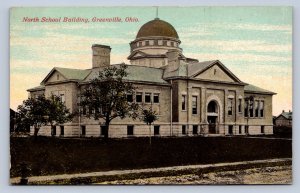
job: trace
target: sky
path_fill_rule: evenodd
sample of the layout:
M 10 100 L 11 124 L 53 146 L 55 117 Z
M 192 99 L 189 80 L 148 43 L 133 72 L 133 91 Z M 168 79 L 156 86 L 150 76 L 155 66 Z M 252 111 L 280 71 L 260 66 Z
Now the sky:
M 213 60 L 218 59 L 240 79 L 244 82 L 278 93 L 273 96 L 273 115 L 278 115 L 284 110 L 292 110 L 292 7 L 158 7 L 158 17 L 172 24 L 176 30 L 181 41 L 184 56 L 196 58 L 200 61 Z M 156 17 L 156 7 L 56 7 L 51 8 L 12 8 L 10 14 L 10 107 L 15 110 L 28 96 L 27 89 L 38 86 L 53 67 L 59 67 L 83 69 L 92 68 L 92 57 L 91 48 L 92 44 L 102 44 L 111 46 L 111 63 L 130 63 L 126 59 L 130 52 L 129 42 L 134 40 L 137 33 L 142 25 Z M 43 18 L 74 17 L 89 18 L 91 22 L 23 22 L 24 17 L 32 18 L 37 16 L 40 20 Z M 92 22 L 92 17 L 103 18 L 121 17 L 124 21 L 126 17 L 138 18 L 138 22 Z

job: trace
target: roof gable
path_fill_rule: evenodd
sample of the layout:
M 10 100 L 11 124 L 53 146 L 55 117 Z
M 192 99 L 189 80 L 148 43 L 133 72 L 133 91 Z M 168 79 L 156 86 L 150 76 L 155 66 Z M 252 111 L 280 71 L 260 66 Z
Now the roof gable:
M 91 71 L 90 69 L 84 70 L 78 69 L 74 69 L 64 68 L 54 67 L 48 74 L 41 83 L 41 84 L 45 84 L 47 82 L 56 82 L 70 80 L 76 80 L 81 81 L 85 79 Z
M 249 84 L 245 86 L 244 89 L 245 92 L 253 93 L 266 94 L 272 94 L 270 95 L 277 94 L 273 92 L 259 87 Z
M 211 80 L 225 82 L 233 82 L 242 83 L 234 74 L 219 61 L 217 60 L 213 61 L 210 61 L 198 63 L 188 64 L 191 65 L 191 66 L 189 70 L 189 76 L 193 78 L 200 79 Z
M 283 117 L 285 119 L 292 120 L 292 112 L 283 112 L 275 119 L 281 118 L 279 117 Z
M 128 59 L 132 59 L 138 57 L 143 57 L 147 56 L 147 54 L 141 51 L 134 51 L 136 52 L 132 52 L 128 57 Z
M 126 72 L 128 73 L 127 77 L 124 77 L 125 80 L 137 82 L 145 82 L 153 84 L 157 83 L 162 84 L 168 84 L 168 82 L 163 79 L 163 72 L 164 70 L 159 68 L 155 68 L 142 66 L 130 65 L 126 64 L 127 67 Z M 91 73 L 85 78 L 84 82 L 88 82 L 98 77 L 100 71 L 101 71 L 105 68 L 94 68 L 96 69 L 92 69 Z M 112 64 L 111 66 L 119 67 L 122 64 Z

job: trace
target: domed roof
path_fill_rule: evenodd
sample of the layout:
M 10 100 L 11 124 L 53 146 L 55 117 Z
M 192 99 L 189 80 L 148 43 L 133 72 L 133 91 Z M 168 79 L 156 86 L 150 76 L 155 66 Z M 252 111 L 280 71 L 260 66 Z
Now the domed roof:
M 164 21 L 157 18 L 155 19 L 150 21 L 144 24 L 140 29 L 137 34 L 136 38 L 146 37 L 153 36 L 162 36 L 176 38 L 178 39 L 179 38 L 177 33 L 175 29 L 172 25 L 165 21 Z

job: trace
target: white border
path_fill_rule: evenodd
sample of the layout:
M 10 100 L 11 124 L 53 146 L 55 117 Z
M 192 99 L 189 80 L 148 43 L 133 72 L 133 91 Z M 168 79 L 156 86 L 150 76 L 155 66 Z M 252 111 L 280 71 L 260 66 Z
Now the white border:
M 211 185 L 191 186 L 30 186 L 26 187 L 16 186 L 9 186 L 9 103 L 9 14 L 9 8 L 16 6 L 106 6 L 153 6 L 157 5 L 164 6 L 204 6 L 222 5 L 227 6 L 246 6 L 250 5 L 255 6 L 293 6 L 294 26 L 293 34 L 300 34 L 299 25 L 299 15 L 300 1 L 292 0 L 288 1 L 282 0 L 206 0 L 199 1 L 193 0 L 166 0 L 162 2 L 162 0 L 147 0 L 143 2 L 139 0 L 127 0 L 123 2 L 122 0 L 106 0 L 106 2 L 99 2 L 99 0 L 47 0 L 43 1 L 25 0 L 12 0 L 8 1 L 0 1 L 0 19 L 1 23 L 0 30 L 1 34 L 0 39 L 1 56 L 0 80 L 1 95 L 0 106 L 0 121 L 1 125 L 0 129 L 1 133 L 0 138 L 0 169 L 1 173 L 0 178 L 0 193 L 15 192 L 21 193 L 26 192 L 49 192 L 60 191 L 78 193 L 83 191 L 94 192 L 155 192 L 170 192 L 174 193 L 185 192 L 206 192 L 204 193 L 217 192 L 227 193 L 238 192 L 248 193 L 271 192 L 278 193 L 287 192 L 291 193 L 300 191 L 298 155 L 300 151 L 298 138 L 300 121 L 297 107 L 300 107 L 299 100 L 293 100 L 293 118 L 294 116 L 293 126 L 293 185 L 253 185 L 249 186 L 245 185 L 226 185 L 228 186 L 221 185 L 215 186 Z M 300 76 L 296 76 L 299 72 L 299 55 L 293 54 L 293 99 L 299 99 Z M 299 36 L 293 36 L 293 53 L 300 53 L 299 46 Z

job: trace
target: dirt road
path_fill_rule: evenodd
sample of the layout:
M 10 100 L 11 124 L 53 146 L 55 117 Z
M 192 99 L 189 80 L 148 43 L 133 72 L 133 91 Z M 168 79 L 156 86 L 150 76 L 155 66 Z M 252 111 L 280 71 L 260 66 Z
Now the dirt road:
M 209 173 L 205 174 L 195 175 L 196 174 L 176 176 L 158 177 L 146 178 L 142 179 L 128 180 L 108 181 L 99 183 L 97 184 L 136 184 L 140 185 L 147 184 L 292 184 L 292 166 L 276 166 L 274 167 L 267 167 L 251 169 L 239 170 L 234 171 L 214 172 Z

